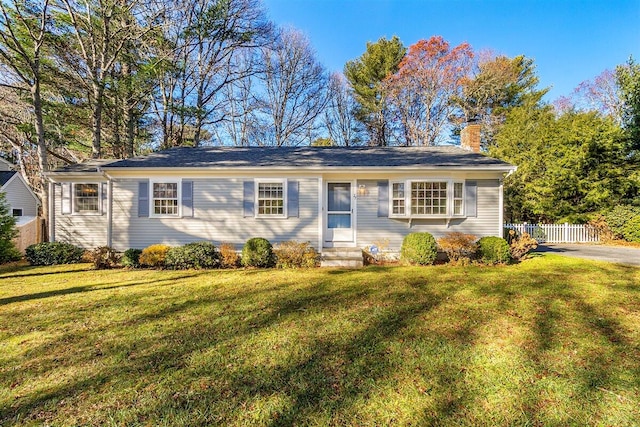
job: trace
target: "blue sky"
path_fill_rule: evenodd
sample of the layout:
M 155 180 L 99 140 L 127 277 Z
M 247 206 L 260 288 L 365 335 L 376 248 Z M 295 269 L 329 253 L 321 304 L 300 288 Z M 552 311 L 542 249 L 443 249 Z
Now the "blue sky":
M 630 55 L 640 62 L 640 0 L 618 1 L 585 0 L 581 1 L 545 0 L 536 1 L 422 0 L 263 0 L 269 16 L 276 24 L 293 26 L 303 31 L 310 39 L 321 62 L 331 71 L 342 71 L 345 62 L 358 57 L 364 52 L 367 42 L 398 35 L 406 46 L 435 35 L 441 35 L 453 45 L 466 41 L 476 50 L 488 49 L 511 57 L 521 54 L 534 59 L 542 87 L 553 87 L 547 98 L 549 102 L 563 95 L 568 95 L 578 84 L 626 61 Z

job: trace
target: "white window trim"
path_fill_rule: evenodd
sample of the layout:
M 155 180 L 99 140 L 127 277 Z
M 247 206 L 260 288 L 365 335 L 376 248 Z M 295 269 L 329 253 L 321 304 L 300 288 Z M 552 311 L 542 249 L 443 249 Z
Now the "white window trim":
M 148 196 L 149 202 L 149 218 L 182 218 L 182 178 L 155 178 L 149 180 Z M 162 214 L 155 214 L 154 209 L 154 205 L 153 188 L 156 183 L 160 184 L 169 183 L 177 183 L 177 201 L 178 211 L 176 215 Z
M 441 178 L 417 179 L 398 180 L 389 180 L 389 217 L 394 218 L 436 219 L 447 218 L 466 218 L 466 209 L 467 203 L 465 199 L 465 181 L 459 179 Z M 440 183 L 445 182 L 447 185 L 447 191 L 446 214 L 412 214 L 411 196 L 412 188 L 412 184 L 418 182 L 436 182 Z M 403 183 L 405 196 L 405 214 L 393 214 L 393 183 Z M 454 183 L 462 183 L 462 200 L 463 205 L 461 214 L 454 214 Z
M 284 219 L 288 218 L 288 196 L 287 179 L 279 178 L 269 179 L 271 178 L 261 178 L 257 179 L 254 179 L 254 217 L 257 218 L 284 218 Z M 283 214 L 259 214 L 259 184 L 270 184 L 272 183 L 281 184 L 283 189 Z
M 467 204 L 465 198 L 465 182 L 461 180 L 452 180 L 450 185 L 451 189 L 450 207 L 451 217 L 461 218 L 466 216 L 466 206 Z M 455 202 L 456 198 L 454 197 L 455 191 L 455 184 L 462 184 L 461 194 L 461 198 L 457 198 L 462 201 L 462 208 L 460 214 L 455 214 Z
M 389 182 L 389 217 L 400 218 L 405 218 L 409 216 L 410 210 L 409 202 L 410 198 L 408 198 L 407 191 L 407 183 L 411 181 L 403 180 L 393 180 Z M 393 184 L 404 184 L 404 214 L 399 214 L 393 213 L 393 200 L 394 202 L 393 193 Z
M 71 182 L 71 215 L 84 216 L 98 216 L 102 215 L 103 208 L 102 203 L 102 183 L 93 181 L 81 182 Z M 98 186 L 98 209 L 95 211 L 86 211 L 80 212 L 76 211 L 76 185 L 84 185 L 86 184 L 93 184 Z

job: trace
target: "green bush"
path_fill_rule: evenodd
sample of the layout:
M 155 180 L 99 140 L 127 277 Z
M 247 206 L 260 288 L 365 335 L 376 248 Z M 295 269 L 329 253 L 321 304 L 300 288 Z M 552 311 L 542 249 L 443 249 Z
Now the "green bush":
M 197 242 L 189 243 L 179 247 L 173 247 L 168 250 L 166 255 L 165 264 L 167 268 L 179 270 L 186 269 L 211 269 L 220 267 L 220 255 L 213 243 L 202 241 L 204 242 Z
M 62 242 L 43 242 L 26 247 L 26 260 L 32 265 L 45 265 L 68 264 L 77 263 L 81 262 L 84 251 L 83 249 L 71 244 Z
M 274 249 L 274 253 L 276 257 L 276 267 L 281 268 L 309 268 L 316 267 L 317 265 L 319 255 L 315 249 L 307 242 L 287 241 L 275 245 Z
M 406 262 L 413 264 L 425 265 L 429 265 L 433 264 L 437 256 L 437 246 L 435 238 L 429 233 L 425 232 L 421 233 L 409 233 L 404 239 L 401 248 L 401 259 Z
M 90 251 L 84 256 L 87 256 L 89 261 L 93 263 L 96 269 L 108 269 L 117 266 L 120 260 L 120 256 L 117 251 L 112 248 L 108 246 L 102 246 Z
M 263 238 L 252 238 L 247 241 L 243 247 L 241 255 L 241 262 L 244 267 L 252 267 L 269 268 L 275 266 L 275 257 L 271 243 L 267 240 Z
M 167 253 L 170 248 L 168 245 L 160 244 L 155 244 L 147 247 L 143 249 L 140 255 L 139 260 L 140 264 L 145 266 L 157 268 L 163 268 L 165 264 L 165 261 Z
M 478 241 L 479 249 L 479 254 L 483 262 L 491 264 L 498 263 L 508 263 L 511 259 L 510 249 L 509 245 L 504 238 L 490 236 L 492 237 L 483 237 Z
M 17 235 L 18 231 L 15 225 L 16 220 L 9 211 L 9 206 L 6 201 L 4 193 L 0 192 L 0 264 L 21 259 L 21 254 L 15 246 L 13 240 Z
M 125 251 L 121 259 L 121 264 L 126 267 L 135 268 L 140 268 L 140 263 L 139 259 L 142 252 L 142 250 L 138 249 L 130 248 Z
M 625 205 L 616 206 L 616 207 L 605 215 L 605 219 L 608 226 L 615 236 L 630 242 L 640 242 L 640 207 Z

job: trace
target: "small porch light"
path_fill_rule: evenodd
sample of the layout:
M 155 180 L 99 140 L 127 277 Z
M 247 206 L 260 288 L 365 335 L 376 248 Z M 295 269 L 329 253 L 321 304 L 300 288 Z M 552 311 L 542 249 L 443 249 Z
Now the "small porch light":
M 357 192 L 358 196 L 364 196 L 368 195 L 368 190 L 366 186 L 367 185 L 361 184 L 358 186 L 358 190 Z

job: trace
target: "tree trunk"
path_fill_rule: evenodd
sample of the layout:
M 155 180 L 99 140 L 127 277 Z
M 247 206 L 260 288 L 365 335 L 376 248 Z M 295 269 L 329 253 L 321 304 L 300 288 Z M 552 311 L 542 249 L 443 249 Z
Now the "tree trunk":
M 103 97 L 104 89 L 102 85 L 94 82 L 93 85 L 93 96 L 92 127 L 92 132 L 93 136 L 92 141 L 92 153 L 91 157 L 95 159 L 101 158 L 101 137 L 102 117 Z
M 122 73 L 126 85 L 125 98 L 123 105 L 124 121 L 126 129 L 126 137 L 124 155 L 125 158 L 130 158 L 134 156 L 135 125 L 135 120 L 133 112 L 134 107 L 132 106 L 133 92 L 131 85 L 131 77 L 130 66 L 128 62 L 124 61 L 122 65 Z
M 36 78 L 31 88 L 31 92 L 34 109 L 36 134 L 37 136 L 37 147 L 38 165 L 40 174 L 38 183 L 39 191 L 41 197 L 42 215 L 45 219 L 48 218 L 48 199 L 49 195 L 48 188 L 44 174 L 48 171 L 47 149 L 44 130 L 41 95 L 40 90 L 40 82 L 38 78 Z

